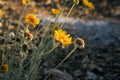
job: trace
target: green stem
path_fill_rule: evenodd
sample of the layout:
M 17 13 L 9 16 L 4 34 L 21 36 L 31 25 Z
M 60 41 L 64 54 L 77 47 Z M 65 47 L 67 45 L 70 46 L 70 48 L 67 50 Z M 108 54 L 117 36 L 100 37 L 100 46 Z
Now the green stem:
M 75 22 L 73 21 L 77 19 L 76 18 L 80 17 L 84 12 L 86 9 L 85 7 L 79 14 L 80 15 L 77 15 L 71 22 L 71 23 Z
M 51 49 L 46 53 L 44 55 L 40 55 L 43 56 L 47 55 L 57 48 L 59 44 L 56 45 L 56 46 Z
M 2 56 L 2 65 L 4 62 L 4 56 L 5 56 L 3 51 Z
M 62 64 L 63 64 L 64 61 L 68 59 L 77 48 L 77 46 L 75 46 L 68 54 L 56 67 L 54 68 L 56 69 Z M 49 73 L 44 80 L 47 80 L 51 75 L 51 73 Z
M 66 17 L 64 18 L 68 18 L 70 15 L 75 5 L 76 4 L 73 4 L 68 13 Z M 60 27 L 61 29 L 63 27 L 65 22 L 63 22 Z
M 25 30 L 29 29 L 29 25 L 27 25 Z
M 44 39 L 46 34 L 47 34 L 47 26 L 48 28 L 51 22 L 52 17 L 50 17 L 49 23 L 47 25 L 42 38 L 40 42 L 39 47 L 42 45 Z
M 64 61 L 68 59 L 77 48 L 76 45 L 68 54 L 56 67 L 54 68 L 58 68 Z
M 5 59 L 5 47 L 6 41 L 5 39 L 3 46 L 2 58 L 2 65 L 4 63 Z
M 16 37 L 18 33 L 20 28 L 21 21 L 23 17 L 25 10 L 27 6 L 28 5 L 25 5 L 22 13 L 19 19 L 18 25 L 16 33 Z M 16 38 L 15 39 L 16 41 Z
M 56 16 L 55 20 L 54 21 L 55 23 L 56 21 L 60 15 L 61 15 L 64 10 L 64 8 L 66 4 L 68 1 L 69 0 L 66 0 L 62 7 L 60 11 L 60 14 Z

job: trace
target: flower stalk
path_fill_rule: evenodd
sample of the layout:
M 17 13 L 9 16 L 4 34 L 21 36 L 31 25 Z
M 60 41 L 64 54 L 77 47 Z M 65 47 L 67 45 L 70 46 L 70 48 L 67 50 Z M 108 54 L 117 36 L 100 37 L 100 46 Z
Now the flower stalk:
M 70 15 L 72 11 L 76 4 L 73 4 L 68 13 L 66 17 L 64 18 L 68 18 Z M 60 27 L 61 29 L 63 27 L 65 22 L 63 22 Z
M 63 60 L 54 68 L 56 69 L 62 65 L 73 53 L 77 48 L 77 46 L 74 46 L 74 47 Z M 52 75 L 50 73 L 49 73 L 44 80 L 46 80 Z

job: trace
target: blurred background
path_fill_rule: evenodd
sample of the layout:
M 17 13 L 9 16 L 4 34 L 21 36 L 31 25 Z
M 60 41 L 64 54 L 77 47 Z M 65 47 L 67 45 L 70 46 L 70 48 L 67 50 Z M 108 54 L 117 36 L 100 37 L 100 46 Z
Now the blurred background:
M 72 11 L 71 15 L 68 17 L 73 18 L 77 19 L 75 18 L 77 18 L 85 20 L 85 19 L 90 20 L 105 20 L 110 22 L 119 23 L 120 21 L 120 0 L 88 0 L 90 1 L 95 5 L 95 9 L 93 10 L 91 10 L 87 8 L 86 9 L 84 5 L 83 7 L 82 0 L 80 0 L 80 3 L 76 6 L 75 7 Z M 50 16 L 52 15 L 51 10 L 53 8 L 61 9 L 62 8 L 64 3 L 66 2 L 64 1 L 67 1 L 66 5 L 64 7 L 64 11 L 61 16 L 66 16 L 71 7 L 73 3 L 73 0 L 31 0 L 31 2 L 27 7 L 27 8 L 24 13 L 25 13 L 24 17 L 27 13 L 32 13 L 40 15 L 47 16 L 49 15 Z M 15 24 L 16 26 L 18 22 L 18 18 L 19 19 L 21 14 L 22 14 L 24 6 L 21 1 L 22 0 L 0 0 L 0 9 L 4 10 L 3 11 L 2 20 L 5 24 L 3 25 L 6 26 L 3 30 L 7 30 L 5 29 L 9 27 L 8 26 L 10 20 L 13 25 L 10 26 L 9 29 L 14 30 Z M 81 15 L 78 17 L 77 17 L 80 13 Z M 6 20 L 8 21 L 3 21 Z M 84 13 L 83 11 L 84 9 Z M 0 31 L 1 33 L 1 29 Z
M 107 18 L 118 19 L 120 18 L 120 0 L 88 0 L 94 3 L 93 4 L 95 5 L 95 10 L 92 10 L 92 11 L 88 9 L 85 10 L 84 14 L 83 14 L 78 18 L 86 18 L 95 19 L 93 18 L 98 19 L 103 19 Z M 31 2 L 27 8 L 26 13 L 28 12 L 32 12 L 42 14 L 50 15 L 51 13 L 51 8 L 56 8 L 61 9 L 65 1 L 65 0 L 35 0 L 31 0 Z M 0 8 L 3 9 L 5 18 L 9 18 L 9 17 L 14 19 L 18 19 L 23 9 L 23 4 L 22 6 L 21 0 L 1 0 L 0 3 Z M 71 14 L 71 17 L 75 17 L 76 16 L 83 10 L 84 6 L 82 5 L 82 1 L 80 0 L 79 6 L 78 4 L 74 9 Z M 65 16 L 69 10 L 73 3 L 73 1 L 71 0 L 66 0 L 67 1 L 68 1 L 64 8 L 64 10 L 63 15 Z

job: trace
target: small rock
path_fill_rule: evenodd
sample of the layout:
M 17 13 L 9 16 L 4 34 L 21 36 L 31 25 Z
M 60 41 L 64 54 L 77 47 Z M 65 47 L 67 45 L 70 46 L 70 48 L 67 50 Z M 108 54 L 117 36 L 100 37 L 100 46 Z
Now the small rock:
M 79 70 L 75 70 L 73 73 L 74 76 L 77 77 L 81 75 L 81 71 Z
M 88 80 L 96 80 L 97 76 L 92 72 L 91 71 L 87 71 L 86 73 Z
M 49 73 L 53 75 L 52 78 L 52 80 L 73 80 L 73 77 L 69 74 L 61 71 L 57 69 L 52 69 L 48 71 L 45 72 L 48 73 Z

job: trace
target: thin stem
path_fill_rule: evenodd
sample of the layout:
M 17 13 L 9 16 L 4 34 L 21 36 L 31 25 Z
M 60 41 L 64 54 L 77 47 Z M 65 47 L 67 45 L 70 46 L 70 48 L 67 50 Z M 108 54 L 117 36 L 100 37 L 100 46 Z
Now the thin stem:
M 29 29 L 29 25 L 27 25 L 25 30 L 28 30 Z
M 76 18 L 80 17 L 84 12 L 86 9 L 85 7 L 79 14 L 80 15 L 77 15 L 71 22 L 71 23 L 75 22 L 73 21 L 77 19 Z
M 68 13 L 66 17 L 64 18 L 68 18 L 70 15 L 75 5 L 76 4 L 73 4 Z M 60 27 L 61 29 L 63 27 L 65 22 L 63 22 Z
M 40 42 L 39 47 L 41 46 L 45 36 L 47 32 L 47 28 L 48 28 L 51 22 L 52 17 L 50 17 L 49 23 L 47 25 L 42 38 Z
M 4 56 L 4 50 L 2 53 L 2 65 L 4 62 L 4 58 L 5 54 Z
M 4 63 L 5 55 L 5 49 L 6 39 L 3 45 L 3 49 L 2 56 L 2 65 Z
M 43 56 L 47 55 L 57 48 L 59 44 L 56 45 L 56 46 L 51 49 L 46 53 L 44 55 L 40 55 Z
M 55 23 L 56 21 L 60 15 L 61 15 L 64 10 L 64 8 L 66 4 L 68 1 L 69 0 L 66 0 L 61 9 L 60 10 L 60 14 L 56 16 L 55 20 L 54 21 Z
M 68 59 L 77 48 L 76 45 L 68 54 L 56 67 L 54 68 L 58 68 L 64 61 Z
M 77 48 L 77 46 L 75 46 L 68 54 L 56 67 L 54 68 L 56 69 L 62 64 L 63 64 L 64 61 L 68 59 Z M 51 73 L 49 73 L 44 80 L 47 80 L 51 75 Z
M 18 33 L 20 28 L 21 20 L 25 11 L 25 10 L 27 6 L 28 5 L 25 5 L 22 13 L 19 19 L 18 25 L 16 33 L 17 36 Z

